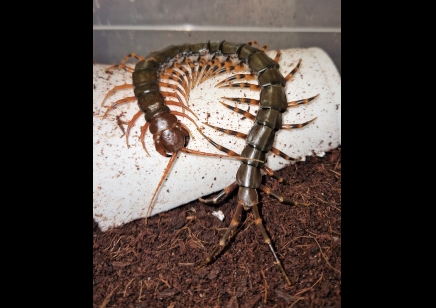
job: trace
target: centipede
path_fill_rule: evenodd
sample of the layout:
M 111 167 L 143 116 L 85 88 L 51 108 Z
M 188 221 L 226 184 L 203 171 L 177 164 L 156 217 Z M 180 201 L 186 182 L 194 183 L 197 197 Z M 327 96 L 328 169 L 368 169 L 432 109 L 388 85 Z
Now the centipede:
M 289 74 L 282 76 L 278 62 L 281 54 L 279 50 L 274 60 L 265 54 L 266 44 L 262 47 L 255 41 L 244 43 L 234 43 L 225 41 L 209 42 L 194 44 L 172 45 L 160 51 L 153 52 L 144 57 L 132 53 L 123 58 L 121 63 L 110 67 L 105 70 L 122 69 L 132 72 L 132 83 L 116 86 L 109 91 L 104 98 L 102 104 L 116 91 L 132 88 L 135 95 L 118 100 L 108 107 L 103 117 L 122 104 L 136 101 L 140 110 L 127 123 L 125 134 L 127 146 L 130 131 L 137 119 L 143 114 L 146 122 L 142 127 L 139 138 L 146 153 L 149 154 L 144 142 L 147 131 L 152 135 L 155 150 L 161 155 L 169 158 L 166 168 L 154 192 L 147 210 L 146 219 L 152 209 L 154 200 L 177 156 L 180 152 L 203 156 L 236 159 L 241 161 L 234 181 L 213 197 L 199 200 L 207 204 L 216 204 L 221 202 L 237 188 L 237 208 L 229 226 L 218 243 L 202 262 L 195 267 L 199 269 L 211 263 L 217 253 L 226 246 L 232 233 L 240 223 L 243 210 L 252 211 L 255 223 L 262 235 L 265 244 L 269 246 L 278 267 L 287 284 L 291 283 L 273 247 L 272 242 L 265 229 L 259 213 L 258 190 L 276 199 L 283 204 L 306 207 L 310 204 L 295 201 L 281 195 L 262 183 L 262 171 L 284 185 L 288 182 L 266 165 L 266 154 L 271 152 L 289 161 L 298 162 L 299 158 L 293 158 L 273 146 L 275 135 L 281 129 L 290 129 L 301 128 L 314 122 L 316 118 L 300 124 L 284 124 L 281 115 L 290 108 L 309 103 L 317 98 L 318 94 L 311 97 L 289 102 L 286 98 L 285 88 L 287 83 L 300 70 L 301 58 Z M 199 119 L 189 107 L 189 94 L 192 89 L 209 78 L 230 72 L 235 74 L 215 85 L 218 87 L 243 88 L 259 92 L 259 99 L 232 97 L 223 97 L 223 100 L 241 104 L 253 105 L 259 107 L 257 115 L 222 102 L 225 107 L 252 121 L 253 125 L 247 134 L 203 122 L 203 124 L 223 133 L 244 139 L 246 144 L 240 154 L 217 143 L 206 135 L 193 118 Z M 192 135 L 189 129 L 177 116 L 191 121 L 206 140 L 224 154 L 214 154 L 187 148 Z M 131 57 L 138 61 L 133 69 L 125 64 Z M 170 110 L 171 105 L 179 107 L 182 111 Z M 248 82 L 257 79 L 257 84 Z

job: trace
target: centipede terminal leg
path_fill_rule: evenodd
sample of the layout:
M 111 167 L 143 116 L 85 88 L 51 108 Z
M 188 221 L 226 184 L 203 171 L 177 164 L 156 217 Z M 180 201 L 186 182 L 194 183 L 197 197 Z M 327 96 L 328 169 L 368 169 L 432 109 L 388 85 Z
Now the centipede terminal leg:
M 242 212 L 243 206 L 241 203 L 238 203 L 235 213 L 235 214 L 231 222 L 224 235 L 220 240 L 219 242 L 214 248 L 204 261 L 197 266 L 196 269 L 199 269 L 203 267 L 209 263 L 213 258 L 217 252 L 225 246 L 232 231 L 238 226 L 241 219 Z
M 259 213 L 257 204 L 252 205 L 252 209 L 255 219 L 255 223 L 256 225 L 260 230 L 265 243 L 268 245 L 273 254 L 276 261 L 275 264 L 278 266 L 288 285 L 292 285 L 286 273 L 285 272 L 283 267 L 280 261 L 277 256 L 275 251 L 272 245 L 271 240 L 266 231 L 263 225 L 262 220 Z

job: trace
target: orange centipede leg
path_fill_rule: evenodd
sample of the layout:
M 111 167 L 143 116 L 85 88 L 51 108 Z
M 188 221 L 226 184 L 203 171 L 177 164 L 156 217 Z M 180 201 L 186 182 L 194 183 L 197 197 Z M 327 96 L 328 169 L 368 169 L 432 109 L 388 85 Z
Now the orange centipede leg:
M 105 113 L 102 118 L 105 118 L 109 111 L 110 111 L 115 108 L 119 105 L 125 103 L 133 101 L 136 101 L 136 97 L 134 96 L 132 97 L 127 97 L 123 99 L 121 99 L 112 104 L 110 107 L 108 107 Z
M 281 129 L 285 129 L 288 130 L 295 128 L 301 128 L 311 123 L 312 122 L 317 118 L 315 116 L 315 118 L 306 122 L 299 124 L 282 124 L 282 125 Z
M 142 114 L 142 109 L 135 114 L 129 122 L 128 125 L 126 133 L 126 143 L 128 148 L 130 147 L 128 143 L 128 137 L 131 129 L 136 121 Z
M 133 89 L 133 84 L 126 84 L 122 85 L 116 86 L 109 91 L 105 96 L 101 104 L 102 107 L 107 98 L 117 91 L 125 89 Z
M 148 156 L 150 156 L 150 155 L 147 150 L 145 144 L 145 137 L 149 124 L 147 121 L 144 126 L 141 127 L 141 133 L 139 137 L 140 140 L 144 149 Z
M 219 88 L 226 88 L 224 87 L 233 88 L 247 88 L 254 91 L 259 91 L 261 90 L 261 86 L 256 84 L 246 83 L 235 83 L 231 84 L 223 85 L 219 86 Z
M 215 85 L 215 87 L 218 87 L 227 82 L 229 82 L 235 80 L 255 80 L 257 77 L 257 75 L 252 73 L 250 74 L 237 74 L 229 77 Z
M 302 104 L 307 104 L 319 96 L 319 94 L 318 94 L 314 96 L 306 99 L 296 100 L 298 101 L 293 101 L 286 103 L 288 104 L 288 108 L 293 107 L 295 107 Z
M 296 66 L 285 78 L 286 81 L 289 81 L 297 71 L 298 71 L 302 61 L 301 58 Z

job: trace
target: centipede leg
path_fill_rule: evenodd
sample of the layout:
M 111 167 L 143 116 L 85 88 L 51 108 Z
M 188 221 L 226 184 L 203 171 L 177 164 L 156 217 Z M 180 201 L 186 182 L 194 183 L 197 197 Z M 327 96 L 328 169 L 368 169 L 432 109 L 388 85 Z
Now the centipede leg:
M 289 81 L 297 71 L 298 71 L 301 64 L 301 60 L 302 62 L 301 58 L 298 63 L 294 69 L 285 77 L 284 77 L 286 81 Z
M 188 144 L 191 138 L 194 139 L 194 138 L 191 132 L 188 127 L 179 121 L 178 123 L 183 131 L 184 129 L 185 138 L 185 142 L 184 146 L 185 148 Z
M 200 83 L 201 83 L 210 78 L 213 77 L 215 72 L 220 68 L 223 63 L 222 64 L 220 60 L 217 56 L 213 61 L 213 66 L 210 67 L 206 75 L 201 79 Z
M 182 104 L 183 104 L 183 101 L 177 92 L 173 92 L 163 91 L 161 90 L 160 92 L 165 99 L 171 98 L 171 97 L 175 99 Z
M 262 223 L 262 220 L 259 214 L 257 203 L 252 206 L 252 210 L 255 218 L 255 223 L 256 225 L 260 230 L 265 243 L 268 245 L 273 254 L 276 261 L 275 265 L 276 263 L 289 286 L 291 283 L 286 273 L 285 272 L 283 267 L 280 261 L 277 256 L 275 251 L 272 245 L 271 240 L 266 231 Z
M 275 172 L 270 168 L 264 165 L 262 168 L 263 172 L 264 171 L 270 176 L 276 179 L 277 179 L 278 182 L 284 184 L 288 184 L 288 182 L 282 177 Z
M 276 55 L 274 59 L 274 60 L 277 64 L 280 58 L 282 53 L 280 52 L 282 51 L 277 51 Z
M 302 203 L 294 201 L 279 194 L 268 187 L 264 185 L 261 184 L 259 188 L 261 190 L 266 193 L 266 194 L 275 198 L 281 203 L 289 205 L 300 206 L 309 206 L 309 204 Z
M 148 126 L 149 128 L 149 124 L 147 121 L 144 126 L 141 127 L 141 133 L 139 137 L 140 140 L 142 144 L 143 148 L 144 149 L 148 156 L 150 156 L 150 155 L 147 150 L 145 145 L 145 141 L 144 138 L 146 134 L 147 130 Z
M 141 61 L 145 59 L 145 58 L 134 53 L 130 53 L 132 54 L 129 54 L 122 59 L 121 63 L 107 68 L 106 71 L 107 71 L 114 68 L 122 68 L 130 72 L 134 72 L 134 69 L 131 68 L 125 65 L 125 63 L 128 59 L 133 58 L 138 59 L 136 60 Z
M 178 115 L 186 118 L 190 120 L 197 128 L 198 130 L 199 128 L 195 121 L 187 115 L 183 113 L 181 113 L 177 111 L 173 111 L 175 110 L 171 111 L 171 114 Z M 198 117 L 194 114 L 197 118 L 198 120 Z
M 119 105 L 124 103 L 133 102 L 131 101 L 135 101 L 138 99 L 134 96 L 130 97 L 127 97 L 123 99 L 121 99 L 115 102 L 109 107 L 108 107 L 106 111 L 102 117 L 103 118 L 105 118 L 110 111 L 114 109 Z
M 315 118 L 313 119 L 303 123 L 297 124 L 282 124 L 281 129 L 284 129 L 289 130 L 295 128 L 301 128 L 311 123 L 315 120 L 317 119 Z
M 254 121 L 256 118 L 256 116 L 252 114 L 247 111 L 240 109 L 241 108 L 231 106 L 222 102 L 219 102 L 227 108 L 237 113 L 241 114 L 249 119 Z
M 128 148 L 129 148 L 128 139 L 129 134 L 131 129 L 136 121 L 139 117 L 140 116 L 141 116 L 143 112 L 140 110 L 135 114 L 129 122 L 128 125 L 126 133 L 126 143 Z
M 214 56 L 211 60 L 207 62 L 204 68 L 199 77 L 198 84 L 201 84 L 206 78 L 210 72 L 209 71 L 210 69 L 216 61 L 220 61 Z
M 202 122 L 202 123 L 219 131 L 224 133 L 238 137 L 244 139 L 246 139 L 248 135 L 241 132 L 225 129 L 215 126 L 209 124 L 204 122 Z M 280 156 L 285 159 L 291 161 L 298 161 L 301 159 L 291 157 L 278 149 L 274 147 L 272 147 L 269 151 L 273 153 Z M 217 148 L 219 149 L 224 148 L 220 145 L 214 142 L 209 138 L 205 137 L 209 142 Z
M 268 48 L 268 44 L 266 44 L 261 47 L 259 43 L 256 41 L 252 40 L 248 42 L 249 47 L 250 46 L 257 45 L 255 46 L 259 47 L 260 50 L 264 51 Z
M 134 69 L 124 64 L 117 64 L 112 66 L 111 66 L 105 69 L 105 73 L 106 71 L 107 73 L 111 70 L 116 69 L 116 68 L 123 69 L 131 73 L 135 72 L 134 71 Z
M 237 108 L 239 107 L 234 107 L 221 102 L 219 102 L 227 108 L 237 113 L 241 114 L 250 119 L 254 121 L 256 118 L 256 116 L 252 114 L 247 111 Z M 309 124 L 315 120 L 316 118 L 313 119 L 303 123 L 297 124 L 282 124 L 281 129 L 285 129 L 289 130 L 293 128 L 301 128 Z
M 223 65 L 223 67 L 219 69 L 216 70 L 213 75 L 216 76 L 225 73 L 229 73 L 234 72 L 232 73 L 241 72 L 247 70 L 246 65 L 242 62 L 236 65 L 229 65 L 229 64 L 230 63 L 226 61 Z M 234 63 L 232 63 L 230 62 L 232 64 Z
M 208 137 L 198 128 L 198 130 L 206 140 L 214 146 L 219 150 L 226 153 L 231 156 L 239 156 L 239 154 L 217 143 Z
M 299 105 L 306 104 L 307 104 L 319 96 L 319 94 L 316 95 L 306 99 L 296 100 L 298 101 L 293 101 L 286 103 L 288 104 L 288 108 L 295 107 Z
M 220 98 L 224 99 L 240 103 L 245 103 L 250 105 L 259 106 L 260 104 L 260 100 L 248 98 L 236 98 L 222 97 Z
M 238 203 L 235 214 L 232 220 L 223 237 L 220 239 L 219 244 L 216 245 L 212 251 L 203 262 L 196 267 L 196 269 L 199 269 L 203 267 L 209 263 L 213 258 L 217 252 L 225 246 L 229 237 L 229 236 L 234 229 L 238 226 L 241 219 L 242 212 L 243 206 L 241 203 Z
M 108 97 L 117 91 L 125 89 L 133 89 L 133 84 L 126 84 L 122 85 L 116 86 L 109 91 L 105 96 L 101 104 L 102 107 L 104 103 Z
M 236 74 L 227 78 L 215 85 L 215 87 L 221 87 L 224 83 L 229 82 L 235 80 L 253 80 L 257 79 L 257 75 L 252 73 L 248 74 Z
M 259 106 L 260 104 L 260 100 L 249 98 L 240 98 L 232 97 L 234 98 L 226 97 L 222 97 L 220 98 L 240 103 L 245 103 L 250 105 Z M 288 102 L 288 108 L 290 108 L 298 106 L 303 104 L 307 104 L 319 96 L 319 94 L 316 95 L 309 98 L 293 101 Z
M 207 199 L 199 198 L 199 201 L 203 202 L 207 204 L 215 204 L 219 203 L 225 199 L 233 190 L 239 186 L 237 182 L 235 181 L 230 185 L 225 188 L 219 193 L 212 198 Z
M 300 161 L 300 158 L 295 158 L 291 157 L 285 153 L 274 147 L 272 147 L 270 151 L 271 152 L 275 154 L 280 156 L 286 160 L 293 161 L 295 162 Z
M 197 119 L 198 120 L 199 118 L 198 117 L 191 109 L 184 105 L 178 102 L 172 101 L 168 101 L 170 100 L 166 101 L 166 105 L 172 105 L 177 106 L 192 113 Z
M 164 87 L 169 88 L 174 90 L 178 93 L 182 94 L 182 95 L 187 103 L 188 99 L 187 95 L 184 90 L 184 89 L 180 87 L 180 85 L 167 82 L 159 82 L 158 85 L 160 87 Z
M 247 83 L 243 82 L 244 83 L 236 83 L 223 85 L 217 86 L 220 88 L 247 88 L 254 91 L 259 91 L 261 90 L 261 86 L 256 84 Z

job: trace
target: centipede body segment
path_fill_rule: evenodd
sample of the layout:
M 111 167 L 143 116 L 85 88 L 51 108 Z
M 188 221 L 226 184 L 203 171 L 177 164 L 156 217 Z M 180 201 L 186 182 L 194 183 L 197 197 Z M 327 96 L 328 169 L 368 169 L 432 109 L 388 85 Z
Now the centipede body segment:
M 290 124 L 282 123 L 282 114 L 289 108 L 308 103 L 317 98 L 318 94 L 292 102 L 287 102 L 285 90 L 286 84 L 299 71 L 301 60 L 287 76 L 280 74 L 278 61 L 280 57 L 279 52 L 274 60 L 264 53 L 265 47 L 259 49 L 249 44 L 222 41 L 171 46 L 143 57 L 133 54 L 128 55 L 120 64 L 109 68 L 114 69 L 118 68 L 132 71 L 132 84 L 116 87 L 106 94 L 105 101 L 114 91 L 131 87 L 134 91 L 134 96 L 118 100 L 109 107 L 105 115 L 119 105 L 137 100 L 140 111 L 129 121 L 126 139 L 128 139 L 130 129 L 141 114 L 145 116 L 146 124 L 141 131 L 142 139 L 148 130 L 152 134 L 156 151 L 163 156 L 170 157 L 169 163 L 152 198 L 148 211 L 150 211 L 154 199 L 178 153 L 182 152 L 206 156 L 228 157 L 241 160 L 241 164 L 237 172 L 235 180 L 214 198 L 200 200 L 206 203 L 213 204 L 220 202 L 233 190 L 238 188 L 238 204 L 234 218 L 222 238 L 205 260 L 196 267 L 200 268 L 212 261 L 216 253 L 226 245 L 231 234 L 239 223 L 242 210 L 253 210 L 255 221 L 265 242 L 269 247 L 286 282 L 291 283 L 273 247 L 270 239 L 263 225 L 258 209 L 258 189 L 286 204 L 300 206 L 308 205 L 283 197 L 261 183 L 262 178 L 261 170 L 283 183 L 287 182 L 265 165 L 266 155 L 270 151 L 288 160 L 299 160 L 290 157 L 273 146 L 275 134 L 278 130 L 300 128 L 312 123 L 315 119 L 299 124 Z M 205 123 L 213 128 L 246 140 L 246 145 L 239 154 L 218 144 L 204 134 L 195 121 L 196 116 L 189 107 L 189 94 L 192 88 L 209 78 L 227 72 L 237 73 L 216 85 L 220 87 L 238 87 L 260 92 L 259 99 L 249 99 L 224 97 L 227 101 L 242 102 L 260 106 L 256 115 L 222 103 L 234 112 L 242 114 L 254 122 L 248 134 L 222 128 Z M 194 123 L 201 134 L 213 145 L 228 155 L 211 154 L 187 148 L 191 135 L 189 130 L 176 116 L 184 118 Z M 138 60 L 134 71 L 124 64 L 130 57 Z M 171 105 L 182 107 L 183 112 L 178 112 L 170 109 Z M 246 82 L 258 79 L 258 85 Z M 248 67 L 251 73 L 241 74 Z

